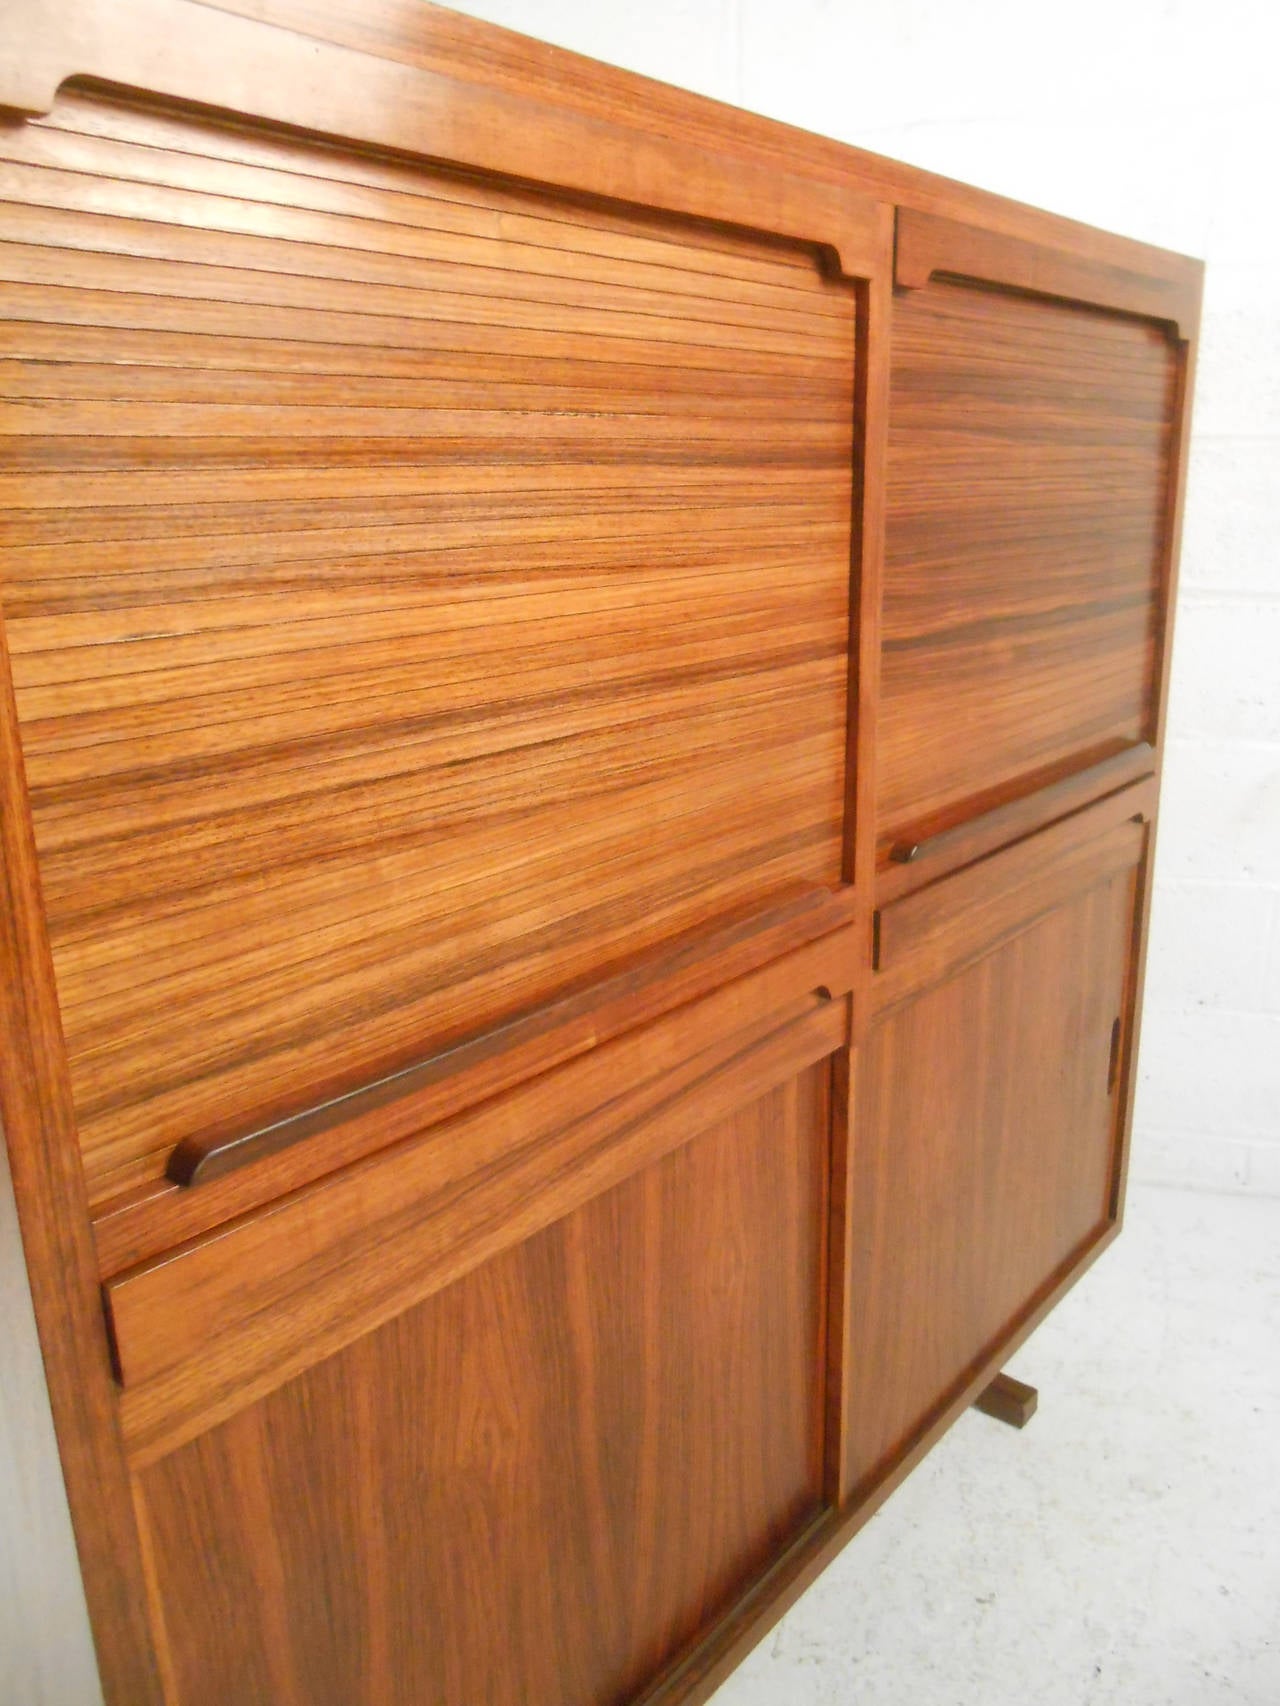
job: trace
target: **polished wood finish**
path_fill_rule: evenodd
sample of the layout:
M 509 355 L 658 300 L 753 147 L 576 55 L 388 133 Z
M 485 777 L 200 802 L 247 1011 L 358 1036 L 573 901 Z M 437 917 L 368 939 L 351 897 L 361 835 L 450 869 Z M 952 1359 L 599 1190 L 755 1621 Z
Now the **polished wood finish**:
M 735 980 L 767 965 L 768 987 L 845 989 L 856 972 L 857 946 L 848 919 L 852 911 L 850 894 L 808 891 L 748 917 L 677 941 L 627 967 L 399 1075 L 276 1127 L 265 1128 L 210 1154 L 211 1170 L 197 1169 L 194 1191 L 166 1182 L 122 1198 L 94 1222 L 102 1276 L 110 1276 L 367 1156 L 541 1072 L 563 1065 L 613 1037 L 724 986 L 758 988 Z M 809 945 L 803 957 L 789 953 L 796 944 Z
M 940 1408 L 871 1488 L 819 1518 L 776 1561 L 707 1637 L 659 1678 L 652 1689 L 641 1696 L 639 1706 L 702 1706 L 829 1564 L 849 1544 L 999 1372 L 1001 1360 L 1016 1351 L 1119 1234 L 1120 1224 L 1114 1220 L 1065 1272 L 1058 1276 L 1011 1327 L 997 1354 L 989 1358 L 952 1399 Z
M 306 129 L 314 119 L 318 89 L 325 99 L 324 134 L 342 135 L 336 108 L 345 86 L 325 80 L 323 46 L 342 47 L 346 74 L 387 77 L 386 65 L 414 70 L 417 79 L 387 78 L 382 91 L 391 110 L 371 113 L 350 102 L 361 138 L 376 142 L 368 127 L 400 124 L 391 146 L 449 159 L 454 125 L 468 126 L 468 111 L 490 120 L 496 111 L 485 97 L 502 94 L 501 116 L 524 119 L 520 132 L 471 123 L 470 152 L 455 156 L 495 171 L 556 182 L 547 163 L 594 176 L 600 194 L 642 201 L 631 151 L 659 136 L 680 148 L 684 177 L 698 187 L 700 159 L 708 155 L 735 177 L 747 166 L 832 185 L 846 204 L 863 209 L 868 202 L 935 215 L 1180 285 L 1195 297 L 1202 274 L 1201 263 L 712 101 L 417 0 L 375 0 L 358 8 L 329 0 L 201 0 L 201 10 L 236 15 L 258 26 L 234 36 L 234 67 L 191 0 L 131 0 L 127 27 L 98 0 L 75 0 L 52 8 L 43 0 L 12 0 L 13 40 L 23 45 L 0 64 L 0 107 L 27 114 L 49 112 L 60 80 L 77 76 L 157 91 L 156 77 L 192 78 L 202 69 L 207 80 L 197 100 Z M 565 135 L 591 145 L 574 155 L 561 144 Z M 163 19 L 163 35 L 147 37 L 148 21 Z M 275 73 L 283 61 L 290 75 L 283 84 Z
M 1136 745 L 1152 739 L 1158 661 L 1155 644 L 1178 360 L 1165 330 L 1150 323 L 944 279 L 898 299 L 894 314 L 878 786 L 880 829 L 886 846 L 923 839 L 980 814 L 993 787 L 1026 791 L 1026 780 L 1050 765 L 1087 765 L 1106 743 Z
M 0 420 L 0 463 L 30 472 L 28 508 L 12 519 L 3 585 L 49 920 L 90 1189 L 99 1202 L 163 1170 L 174 1147 L 281 1117 L 409 1064 L 426 1038 L 448 1045 L 541 999 L 570 979 L 791 881 L 840 879 L 850 506 L 853 298 L 793 255 L 737 251 L 686 231 L 627 228 L 508 191 L 348 159 L 335 193 L 318 150 L 164 130 L 121 109 L 83 122 L 74 104 L 10 142 L 9 194 L 22 196 L 0 271 L 70 317 L 59 362 L 19 358 L 23 395 Z M 250 305 L 259 334 L 245 372 L 207 369 L 211 305 Z M 184 324 L 160 367 L 134 372 L 152 298 Z M 111 366 L 76 342 L 78 329 L 138 302 Z M 372 351 L 320 344 L 321 375 L 290 369 L 335 316 L 362 329 Z M 398 353 L 430 379 L 365 377 L 366 354 Z M 75 478 L 84 507 L 39 509 L 48 482 Z M 133 500 L 164 477 L 174 509 Z M 772 521 L 749 525 L 765 490 Z
M 1038 1406 L 1038 1389 L 1002 1372 L 978 1395 L 973 1407 L 992 1418 L 1019 1429 L 1025 1427 L 1035 1413 Z
M 847 1002 L 804 990 L 813 972 L 807 966 L 788 992 L 778 979 L 727 989 L 645 1033 L 596 1050 L 583 1062 L 543 1077 L 282 1201 L 110 1281 L 106 1291 L 124 1394 L 123 1423 L 134 1452 L 151 1454 L 230 1410 L 537 1230 L 681 1140 L 681 1125 L 671 1117 L 672 1098 L 684 1095 L 687 1119 L 716 1116 L 748 1087 L 755 1092 L 835 1051 L 850 1036 Z
M 148 1622 L 143 1553 L 136 1530 L 109 1349 L 104 1337 L 91 1230 L 40 882 L 4 625 L 0 622 L 0 1058 L 0 1134 L 4 1139 L 47 1385 L 104 1691 L 111 1706 L 160 1706 L 163 1697 Z M 6 1381 L 19 1379 L 19 1363 L 8 1364 L 10 1322 L 6 1319 Z M 16 1526 L 4 1531 L 9 1546 L 21 1534 Z
M 902 209 L 898 217 L 894 277 L 898 286 L 917 290 L 939 275 L 982 281 L 1040 296 L 1117 311 L 1168 324 L 1180 339 L 1188 337 L 1199 313 L 1199 293 L 1195 277 L 1145 270 L 999 233 L 984 225 L 974 225 L 911 209 Z
M 725 921 L 712 931 L 692 932 L 601 977 L 567 990 L 549 1002 L 382 1081 L 302 1115 L 245 1135 L 183 1143 L 170 1158 L 168 1177 L 177 1184 L 204 1184 L 302 1143 L 315 1155 L 319 1138 L 340 1135 L 346 1157 L 362 1142 L 380 1148 L 422 1125 L 580 1055 L 626 1030 L 776 959 L 793 947 L 836 933 L 852 915 L 851 892 L 806 889 L 757 911 Z M 821 943 L 824 973 L 830 972 L 828 994 L 850 986 L 856 948 L 847 941 L 847 963 L 840 964 L 841 937 Z M 303 1182 L 296 1165 L 289 1172 L 289 1183 Z M 332 1151 L 326 1154 L 326 1171 L 336 1160 Z
M 1 1110 L 68 1498 L 108 1706 L 236 1701 L 673 1706 L 702 1701 L 963 1410 L 1120 1227 L 1169 663 L 1169 628 L 1201 281 L 1200 266 L 405 0 L 15 0 L 0 60 L 0 776 L 4 850 Z
M 1179 557 L 1191 431 L 1193 390 L 1199 344 L 1200 303 L 1198 297 L 1187 340 L 1179 350 L 1176 417 L 1178 426 L 1166 495 L 1161 601 L 1157 615 L 1157 641 L 1160 669 L 1154 720 L 1155 736 L 1162 756 L 1167 719 L 1172 662 L 1172 626 L 1177 594 Z M 1135 1101 L 1135 1073 L 1140 1034 L 1154 871 L 1153 847 L 1149 842 L 1141 873 L 1141 902 L 1135 924 L 1118 1086 L 1122 1111 L 1119 1151 L 1113 1189 L 1112 1209 L 1118 1225 L 1122 1223 Z
M 617 114 L 605 122 L 580 119 L 564 106 L 556 113 L 534 100 L 416 65 L 404 68 L 384 52 L 351 53 L 316 30 L 300 60 L 298 39 L 258 16 L 242 19 L 196 0 L 132 0 L 128 29 L 105 30 L 101 0 L 65 0 L 55 8 L 41 0 L 15 0 L 12 22 L 26 37 L 24 58 L 7 62 L 9 81 L 0 76 L 0 107 L 30 115 L 51 110 L 61 83 L 81 77 L 320 133 L 515 177 L 530 176 L 582 195 L 601 195 L 807 240 L 818 239 L 852 273 L 863 263 L 876 208 L 871 195 L 811 173 L 798 179 L 777 168 L 764 173 L 733 152 L 685 147 Z
M 672 1154 L 144 1472 L 139 1488 L 165 1598 L 175 1706 L 259 1699 L 302 1706 L 367 1706 L 393 1698 L 425 1703 L 624 1700 L 720 1612 L 813 1515 L 821 1501 L 822 1206 L 826 1185 L 826 1069 L 815 1065 L 705 1126 Z
M 1014 937 L 887 1014 L 870 1032 L 859 1066 L 853 1194 L 861 1206 L 854 1242 L 853 1289 L 860 1302 L 850 1324 L 850 1357 L 869 1399 L 855 1406 L 848 1433 L 848 1475 L 854 1486 L 869 1486 L 1004 1339 L 1020 1314 L 1104 1232 L 1110 1220 L 1118 1119 L 1108 1073 L 1112 1025 L 1123 999 L 1135 907 L 1137 848 L 1127 862 Z
M 892 843 L 887 852 L 887 862 L 877 871 L 875 896 L 882 905 L 1007 845 L 1153 773 L 1157 754 L 1147 742 L 1123 747 L 1082 768 L 1071 765 L 1051 767 L 1024 781 L 1018 791 L 1012 793 L 1006 788 L 992 791 L 991 804 L 964 822 L 937 833 Z
M 876 977 L 872 984 L 874 1008 L 883 1011 L 963 968 L 1062 903 L 1116 870 L 1136 866 L 1145 849 L 1152 796 L 1149 786 L 1139 785 L 1108 798 L 1040 833 L 887 907 L 878 914 Z

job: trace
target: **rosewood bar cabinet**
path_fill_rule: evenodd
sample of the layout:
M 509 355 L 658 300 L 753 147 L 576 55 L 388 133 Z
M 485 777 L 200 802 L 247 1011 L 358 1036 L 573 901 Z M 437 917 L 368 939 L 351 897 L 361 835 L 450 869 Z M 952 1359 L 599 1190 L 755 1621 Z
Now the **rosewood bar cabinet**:
M 703 1700 L 967 1405 L 1019 1409 L 994 1383 L 1004 1359 L 1119 1230 L 1169 658 L 1169 621 L 1202 267 L 407 0 L 8 0 L 0 31 L 0 728 L 4 1357 L 5 1705 L 274 1706 L 666 1706 Z

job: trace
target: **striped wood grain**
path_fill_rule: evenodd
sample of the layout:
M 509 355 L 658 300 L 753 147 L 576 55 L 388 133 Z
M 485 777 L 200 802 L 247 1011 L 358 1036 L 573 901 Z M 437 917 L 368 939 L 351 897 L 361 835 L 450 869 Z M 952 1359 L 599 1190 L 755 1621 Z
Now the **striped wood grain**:
M 1165 332 L 1138 319 L 951 282 L 937 282 L 897 297 L 894 313 L 878 767 L 881 848 L 909 831 L 929 833 L 963 821 L 999 790 L 1017 792 L 1020 780 L 1068 760 L 1084 765 L 1121 745 L 1152 738 L 1164 522 L 1177 361 Z
M 794 882 L 840 879 L 852 456 L 853 295 L 802 252 L 682 223 L 559 204 L 498 184 L 69 94 L 46 122 L 0 129 L 0 483 L 3 595 L 86 1171 L 96 1203 L 156 1176 L 175 1143 L 215 1122 L 259 1123 L 355 1085 L 541 999 L 570 979 Z

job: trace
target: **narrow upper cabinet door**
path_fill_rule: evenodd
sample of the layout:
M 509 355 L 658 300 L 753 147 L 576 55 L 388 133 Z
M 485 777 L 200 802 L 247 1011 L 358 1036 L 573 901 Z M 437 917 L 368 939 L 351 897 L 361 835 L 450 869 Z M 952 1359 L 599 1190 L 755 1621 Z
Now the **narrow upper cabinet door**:
M 1187 310 L 1170 284 L 929 216 L 901 212 L 893 321 L 877 824 L 882 851 L 964 824 L 998 803 L 1154 740 L 1171 447 L 1181 370 L 1180 331 Z

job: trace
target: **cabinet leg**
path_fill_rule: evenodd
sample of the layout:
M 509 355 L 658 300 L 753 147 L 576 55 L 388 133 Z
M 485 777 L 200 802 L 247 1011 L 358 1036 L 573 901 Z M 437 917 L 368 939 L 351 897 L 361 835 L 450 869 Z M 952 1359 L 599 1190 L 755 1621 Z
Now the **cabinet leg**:
M 986 1414 L 1021 1430 L 1035 1413 L 1038 1402 L 1038 1392 L 1035 1387 L 1025 1384 L 1004 1373 L 998 1374 L 974 1401 L 974 1407 Z

